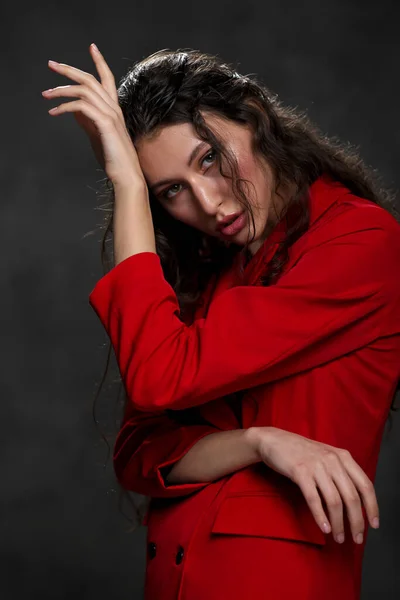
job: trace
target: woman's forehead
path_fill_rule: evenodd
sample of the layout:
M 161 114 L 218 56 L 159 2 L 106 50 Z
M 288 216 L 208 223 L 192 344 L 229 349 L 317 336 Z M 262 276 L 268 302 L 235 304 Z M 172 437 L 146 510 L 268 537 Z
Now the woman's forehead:
M 169 124 L 162 127 L 155 133 L 143 137 L 134 144 L 141 158 L 146 162 L 152 156 L 154 161 L 156 155 L 160 155 L 172 154 L 173 157 L 180 157 L 184 159 L 188 157 L 192 149 L 198 145 L 201 141 L 206 144 L 198 135 L 192 123 L 186 122 L 187 123 Z M 227 119 L 215 114 L 205 113 L 203 115 L 207 125 L 224 143 L 229 143 L 233 145 L 243 139 L 247 139 L 249 135 L 249 131 L 247 127 Z

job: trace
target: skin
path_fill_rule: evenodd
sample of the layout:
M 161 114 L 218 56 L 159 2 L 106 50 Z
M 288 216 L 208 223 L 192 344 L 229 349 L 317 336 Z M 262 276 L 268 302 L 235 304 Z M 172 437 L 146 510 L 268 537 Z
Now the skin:
M 220 174 L 216 154 L 209 143 L 200 140 L 190 122 L 163 127 L 157 135 L 141 139 L 135 144 L 141 168 L 150 189 L 168 212 L 175 218 L 209 235 L 240 245 L 245 245 L 249 230 L 251 237 L 253 233 L 252 220 L 248 217 L 246 226 L 237 234 L 228 239 L 217 230 L 217 224 L 223 217 L 241 211 L 243 207 L 235 196 L 232 188 L 231 181 Z M 216 114 L 203 112 L 202 114 L 208 126 L 222 137 L 223 142 L 230 148 L 238 162 L 240 176 L 250 181 L 253 185 L 248 188 L 249 199 L 253 209 L 255 225 L 255 237 L 249 247 L 250 254 L 254 254 L 262 244 L 277 221 L 279 210 L 287 200 L 289 190 L 276 194 L 274 176 L 268 164 L 255 156 L 251 147 L 252 133 L 249 127 L 224 118 Z M 189 167 L 187 164 L 189 155 L 200 142 L 204 143 L 196 158 Z M 167 179 L 171 182 L 157 186 L 158 182 Z

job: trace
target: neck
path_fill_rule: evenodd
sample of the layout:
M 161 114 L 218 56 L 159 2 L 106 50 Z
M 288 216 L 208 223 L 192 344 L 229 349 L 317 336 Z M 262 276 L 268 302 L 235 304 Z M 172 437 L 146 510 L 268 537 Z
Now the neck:
M 275 227 L 285 215 L 285 208 L 290 200 L 293 196 L 296 190 L 296 184 L 289 184 L 286 188 L 280 187 L 279 191 L 275 192 L 269 208 L 269 213 L 264 230 L 259 239 L 250 244 L 246 253 L 245 260 L 247 264 L 251 258 L 259 249 L 274 229 Z

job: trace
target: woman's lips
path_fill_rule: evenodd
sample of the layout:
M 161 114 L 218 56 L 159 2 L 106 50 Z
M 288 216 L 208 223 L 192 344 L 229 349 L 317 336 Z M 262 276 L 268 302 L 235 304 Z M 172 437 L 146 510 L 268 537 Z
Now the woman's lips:
M 246 216 L 246 212 L 242 212 L 231 224 L 223 228 L 221 228 L 220 233 L 224 235 L 225 236 L 232 236 L 237 234 L 238 232 L 242 230 L 245 225 L 247 220 Z

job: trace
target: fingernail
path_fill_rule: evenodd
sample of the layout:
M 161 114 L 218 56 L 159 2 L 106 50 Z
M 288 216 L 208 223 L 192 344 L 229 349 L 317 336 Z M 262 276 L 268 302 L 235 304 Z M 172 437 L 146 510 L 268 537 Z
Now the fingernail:
M 376 516 L 373 520 L 372 524 L 374 528 L 379 528 L 379 518 L 377 517 Z
M 323 532 L 328 533 L 330 532 L 330 527 L 328 523 L 326 522 L 324 522 L 322 526 L 322 528 Z
M 97 52 L 99 52 L 99 50 L 95 43 L 92 43 L 91 45 L 93 49 Z
M 344 533 L 341 533 L 336 536 L 336 541 L 340 544 L 344 542 L 345 538 L 345 537 Z
M 361 533 L 357 534 L 357 535 L 355 540 L 357 544 L 362 544 L 363 540 L 363 535 L 364 534 Z
M 58 65 L 59 63 L 55 61 L 51 60 L 49 60 L 48 63 L 50 65 Z

